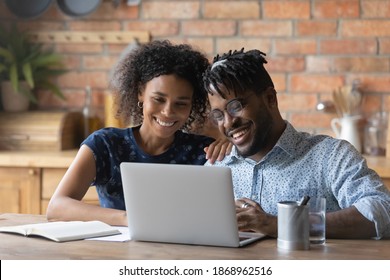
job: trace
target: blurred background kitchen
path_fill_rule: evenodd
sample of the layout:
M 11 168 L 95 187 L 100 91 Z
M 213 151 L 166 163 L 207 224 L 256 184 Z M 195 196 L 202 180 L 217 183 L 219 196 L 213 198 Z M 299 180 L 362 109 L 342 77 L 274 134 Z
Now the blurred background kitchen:
M 332 92 L 335 88 L 350 84 L 354 79 L 359 78 L 364 89 L 363 114 L 369 114 L 380 111 L 388 111 L 390 106 L 390 0 L 299 0 L 293 1 L 265 0 L 261 1 L 245 0 L 238 1 L 220 0 L 165 0 L 117 1 L 113 0 L 91 1 L 100 3 L 95 10 L 84 16 L 74 17 L 66 15 L 58 6 L 58 1 L 53 0 L 45 12 L 38 16 L 27 19 L 17 17 L 6 7 L 5 0 L 0 0 L 0 15 L 1 25 L 16 20 L 19 27 L 33 31 L 47 31 L 51 32 L 64 31 L 102 31 L 106 32 L 125 31 L 148 31 L 152 39 L 168 39 L 178 43 L 185 42 L 198 46 L 210 56 L 231 49 L 245 47 L 246 49 L 257 48 L 267 53 L 267 68 L 272 74 L 279 96 L 279 103 L 285 117 L 298 128 L 311 132 L 333 134 L 329 124 L 335 115 L 322 113 L 316 110 L 316 106 L 319 102 L 332 99 Z M 89 85 L 93 93 L 93 103 L 99 112 L 99 117 L 104 118 L 104 96 L 107 92 L 107 85 L 110 69 L 115 63 L 119 55 L 129 42 L 121 44 L 104 43 L 75 43 L 53 42 L 56 51 L 65 57 L 66 68 L 71 71 L 58 78 L 58 83 L 67 99 L 62 100 L 42 92 L 38 93 L 39 109 L 67 109 L 82 108 L 85 100 L 85 87 Z M 33 0 L 29 2 L 46 2 Z
M 66 99 L 61 99 L 46 89 L 34 92 L 38 102 L 31 105 L 29 110 L 48 111 L 84 112 L 89 106 L 88 113 L 97 117 L 97 127 L 112 124 L 120 126 L 107 111 L 110 106 L 108 86 L 110 71 L 123 51 L 135 44 L 157 39 L 168 39 L 175 43 L 189 43 L 202 49 L 211 59 L 217 53 L 225 52 L 231 49 L 259 49 L 267 54 L 267 68 L 271 74 L 278 94 L 279 106 L 284 117 L 300 130 L 337 136 L 347 133 L 345 127 L 358 134 L 360 151 L 374 155 L 386 155 L 387 113 L 390 108 L 390 0 L 190 0 L 36 0 L 30 1 L 0 0 L 0 25 L 7 26 L 16 22 L 18 29 L 30 31 L 32 40 L 53 48 L 54 52 L 61 55 L 67 72 L 53 79 Z M 352 117 L 358 120 L 351 124 L 343 124 L 344 117 Z M 35 3 L 34 9 L 28 9 L 21 2 Z M 358 98 L 351 89 L 357 84 Z M 353 109 L 346 107 L 345 102 L 352 102 Z M 346 101 L 339 101 L 344 96 L 348 96 Z

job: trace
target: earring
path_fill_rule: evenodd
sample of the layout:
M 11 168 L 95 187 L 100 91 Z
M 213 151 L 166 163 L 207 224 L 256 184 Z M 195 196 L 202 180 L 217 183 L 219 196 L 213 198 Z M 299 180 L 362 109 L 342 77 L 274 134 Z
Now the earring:
M 143 107 L 143 103 L 139 101 L 138 100 L 137 105 L 138 107 L 142 109 Z

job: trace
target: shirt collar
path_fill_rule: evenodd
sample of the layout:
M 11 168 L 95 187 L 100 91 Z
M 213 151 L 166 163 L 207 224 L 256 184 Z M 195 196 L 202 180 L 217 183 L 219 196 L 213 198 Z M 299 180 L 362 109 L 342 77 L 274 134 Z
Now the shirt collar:
M 264 158 L 268 156 L 267 155 L 271 153 L 276 149 L 280 149 L 284 151 L 289 155 L 292 157 L 297 153 L 296 148 L 301 139 L 300 133 L 296 131 L 296 129 L 287 121 L 285 121 L 286 125 L 286 127 L 284 131 L 274 147 L 273 148 Z M 252 160 L 243 158 L 243 157 L 239 155 L 237 150 L 235 146 L 233 146 L 233 148 L 230 154 L 231 155 L 226 156 L 226 160 L 227 164 L 234 163 L 232 162 L 243 160 L 250 162 L 255 162 Z

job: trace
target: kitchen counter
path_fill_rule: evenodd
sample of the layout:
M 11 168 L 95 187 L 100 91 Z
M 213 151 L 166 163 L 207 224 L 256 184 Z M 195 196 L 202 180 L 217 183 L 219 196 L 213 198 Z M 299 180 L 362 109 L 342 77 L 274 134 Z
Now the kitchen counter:
M 0 213 L 10 212 L 11 213 L 42 214 L 46 213 L 47 206 L 51 197 L 68 168 L 76 156 L 77 150 L 67 150 L 63 151 L 38 152 L 34 151 L 0 151 Z M 96 189 L 91 186 L 83 199 L 86 203 L 99 204 Z
M 379 157 L 369 156 L 365 156 L 368 166 L 374 170 L 378 173 L 380 177 L 385 178 L 389 178 L 390 180 L 390 158 L 387 158 L 383 156 Z
M 67 150 L 63 151 L 44 152 L 28 151 L 0 151 L 0 166 L 7 167 L 37 167 L 60 168 L 68 168 L 71 163 L 76 155 L 77 150 Z

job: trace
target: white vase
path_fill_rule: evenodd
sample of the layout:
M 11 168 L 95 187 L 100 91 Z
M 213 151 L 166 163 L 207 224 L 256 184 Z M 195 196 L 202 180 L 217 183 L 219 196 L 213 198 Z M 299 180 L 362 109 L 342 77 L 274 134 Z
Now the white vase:
M 362 148 L 361 143 L 360 136 L 358 128 L 358 122 L 363 118 L 359 115 L 355 115 L 357 116 L 345 116 L 341 118 L 336 118 L 331 120 L 331 126 L 336 135 L 337 138 L 346 140 L 350 142 L 360 153 Z
M 14 92 L 10 81 L 3 81 L 1 84 L 1 94 L 3 110 L 6 112 L 21 112 L 26 111 L 29 109 L 30 101 L 26 96 L 21 93 Z M 22 89 L 23 87 L 28 88 L 28 84 L 25 82 L 20 82 L 19 85 Z

